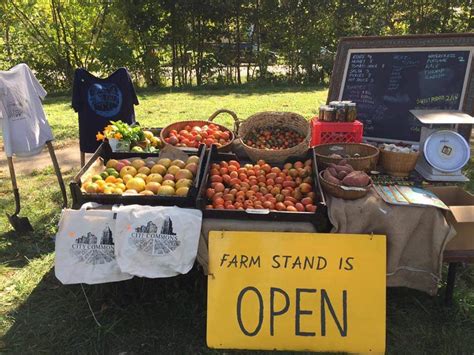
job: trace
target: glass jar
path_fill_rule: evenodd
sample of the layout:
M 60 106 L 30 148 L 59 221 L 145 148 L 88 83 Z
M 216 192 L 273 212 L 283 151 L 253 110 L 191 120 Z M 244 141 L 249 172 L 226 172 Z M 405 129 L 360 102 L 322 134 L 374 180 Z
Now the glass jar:
M 345 104 L 341 103 L 338 103 L 335 108 L 335 121 L 340 122 L 345 122 L 346 120 L 346 108 Z
M 325 121 L 325 115 L 326 109 L 329 107 L 325 105 L 321 105 L 319 108 L 319 113 L 318 120 L 321 121 Z
M 330 122 L 334 122 L 335 120 L 336 109 L 333 107 L 327 107 L 325 110 L 325 116 L 324 121 Z
M 351 102 L 351 103 L 348 104 L 346 108 L 346 121 L 349 122 L 354 122 L 357 118 L 357 110 L 356 103 Z

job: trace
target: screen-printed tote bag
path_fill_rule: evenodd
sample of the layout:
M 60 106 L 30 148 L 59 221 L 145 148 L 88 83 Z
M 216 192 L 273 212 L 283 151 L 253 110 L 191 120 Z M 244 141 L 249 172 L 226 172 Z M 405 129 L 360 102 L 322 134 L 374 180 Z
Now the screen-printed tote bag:
M 132 205 L 128 206 L 113 207 L 116 214 L 116 246 L 115 251 L 120 269 L 125 272 L 138 276 L 152 278 L 169 277 L 187 273 L 192 267 L 196 258 L 202 220 L 202 213 L 198 210 L 175 207 L 157 207 Z
M 95 284 L 119 281 L 130 279 L 134 276 L 122 272 L 117 263 L 114 250 L 115 226 L 114 213 L 110 210 L 87 210 L 87 203 L 79 210 L 66 209 L 62 212 L 55 244 L 55 276 L 64 284 L 75 284 L 80 283 Z

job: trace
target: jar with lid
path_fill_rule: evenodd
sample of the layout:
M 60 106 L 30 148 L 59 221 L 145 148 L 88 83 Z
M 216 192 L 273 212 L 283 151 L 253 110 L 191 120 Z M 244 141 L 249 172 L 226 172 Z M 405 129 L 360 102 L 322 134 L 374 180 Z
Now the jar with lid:
M 319 108 L 319 113 L 318 120 L 321 121 L 325 121 L 325 115 L 326 109 L 329 107 L 326 105 L 321 105 Z
M 346 105 L 342 103 L 338 103 L 335 108 L 335 121 L 340 122 L 345 122 L 346 120 Z
M 328 106 L 325 111 L 325 118 L 324 120 L 328 122 L 334 122 L 335 120 L 335 114 L 336 112 L 334 107 L 332 107 Z
M 354 122 L 357 118 L 357 110 L 356 103 L 350 102 L 352 103 L 347 104 L 346 111 L 346 121 L 349 122 Z

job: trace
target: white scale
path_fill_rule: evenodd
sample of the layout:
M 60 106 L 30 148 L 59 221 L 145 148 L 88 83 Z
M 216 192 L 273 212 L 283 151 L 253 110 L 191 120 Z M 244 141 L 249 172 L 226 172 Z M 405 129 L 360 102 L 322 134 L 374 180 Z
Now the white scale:
M 435 110 L 409 110 L 423 125 L 421 129 L 420 146 L 420 155 L 416 167 L 416 171 L 422 175 L 426 180 L 431 181 L 462 182 L 470 181 L 467 177 L 462 174 L 462 168 L 469 162 L 470 156 L 470 145 L 456 130 L 457 124 L 474 124 L 474 118 L 469 115 L 459 111 Z

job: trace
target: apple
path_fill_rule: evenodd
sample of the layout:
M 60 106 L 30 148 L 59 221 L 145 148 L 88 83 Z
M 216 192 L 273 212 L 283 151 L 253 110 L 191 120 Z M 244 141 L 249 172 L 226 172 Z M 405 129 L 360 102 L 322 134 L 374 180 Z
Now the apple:
M 171 164 L 171 160 L 167 158 L 161 158 L 163 159 L 159 159 L 157 163 L 158 164 L 165 166 L 165 168 L 168 168 Z
M 177 196 L 183 196 L 181 197 L 187 196 L 188 192 L 189 192 L 189 188 L 187 187 L 181 187 L 175 190 L 177 191 L 175 192 Z
M 115 159 L 111 159 L 107 161 L 106 168 L 112 168 L 117 169 L 116 167 L 119 162 L 119 161 Z
M 193 175 L 196 175 L 198 167 L 197 163 L 191 162 L 186 165 L 184 169 L 186 169 L 192 172 Z
M 145 191 L 146 190 L 152 191 L 155 195 L 157 193 L 161 185 L 160 183 L 151 181 L 152 182 L 148 182 L 145 187 Z
M 172 174 L 166 174 L 163 178 L 163 180 L 168 180 L 175 181 L 175 176 Z
M 192 180 L 188 179 L 179 179 L 175 184 L 175 188 L 178 189 L 181 187 L 190 187 L 192 184 Z
M 175 193 L 175 191 L 173 187 L 171 186 L 162 185 L 159 189 L 157 194 L 160 195 L 174 195 Z
M 124 166 L 120 171 L 120 177 L 122 177 L 122 178 L 126 175 L 130 175 L 135 176 L 137 173 L 137 171 L 135 167 L 126 165 L 128 166 Z
M 150 172 L 153 173 L 157 173 L 161 175 L 165 175 L 167 171 L 167 169 L 164 165 L 160 164 L 156 164 L 151 168 Z
M 134 168 L 138 170 L 139 169 L 145 166 L 146 165 L 145 161 L 144 161 L 141 159 L 136 159 L 132 161 L 131 164 Z
M 142 167 L 138 169 L 138 173 L 145 174 L 145 175 L 149 175 L 151 171 L 151 169 L 145 166 Z
M 179 159 L 177 159 L 171 162 L 171 166 L 177 166 L 182 169 L 183 168 L 185 167 L 186 163 L 183 161 Z
M 181 169 L 176 172 L 175 177 L 176 180 L 184 179 L 188 179 L 192 180 L 193 178 L 193 173 L 190 171 L 186 169 Z
M 177 166 L 176 166 L 173 165 L 168 168 L 167 173 L 170 174 L 175 175 L 179 170 L 180 172 L 180 168 Z
M 152 182 L 156 182 L 160 183 L 164 180 L 163 179 L 162 175 L 154 173 L 153 173 L 148 176 L 147 175 L 146 181 L 147 183 Z
M 145 181 L 143 179 L 134 177 L 135 178 L 130 179 L 126 184 L 126 188 L 129 189 L 135 190 L 138 192 L 140 192 L 144 190 L 146 185 Z

